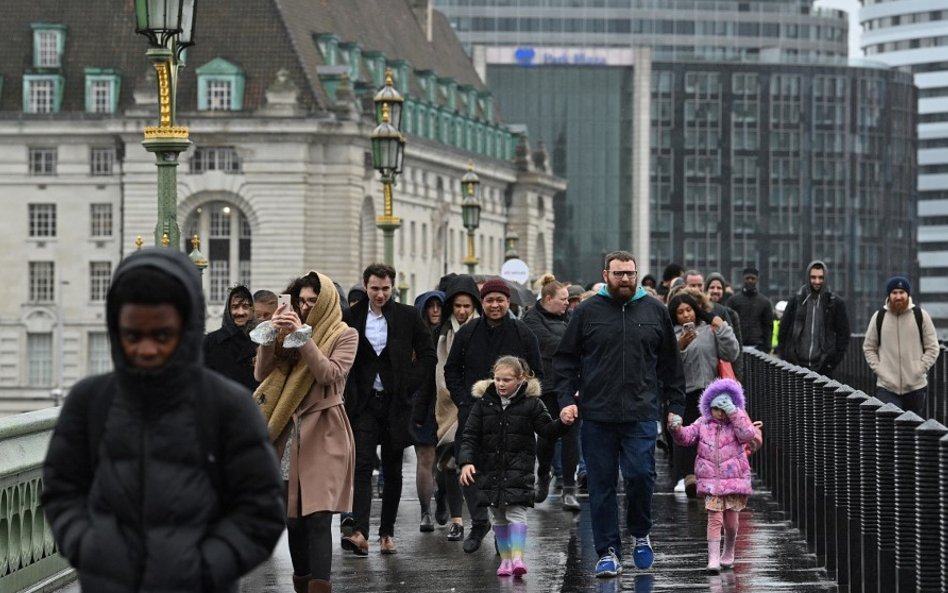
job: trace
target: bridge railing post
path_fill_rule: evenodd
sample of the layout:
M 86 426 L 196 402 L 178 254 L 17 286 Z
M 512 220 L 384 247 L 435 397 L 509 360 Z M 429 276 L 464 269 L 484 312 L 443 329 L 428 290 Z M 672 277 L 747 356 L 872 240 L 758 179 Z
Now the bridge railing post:
M 895 483 L 893 478 L 896 464 L 895 419 L 904 412 L 894 404 L 888 403 L 876 410 L 876 444 L 877 450 L 875 476 L 876 488 L 875 497 L 877 501 L 876 509 L 877 551 L 876 565 L 879 567 L 877 583 L 879 592 L 896 591 L 895 554 Z
M 916 475 L 915 471 L 916 457 L 916 448 L 915 429 L 924 422 L 920 417 L 912 412 L 906 412 L 895 419 L 895 469 L 894 473 L 895 499 L 894 511 L 895 515 L 895 561 L 897 588 L 898 593 L 914 593 L 916 589 L 916 535 L 917 531 L 915 509 Z
M 917 486 L 915 519 L 916 527 L 916 585 L 918 593 L 942 593 L 941 582 L 942 577 L 940 545 L 941 539 L 939 487 L 940 474 L 938 470 L 939 456 L 939 442 L 948 432 L 948 428 L 933 419 L 925 422 L 916 428 L 916 456 L 915 473 Z
M 860 484 L 859 493 L 861 513 L 860 530 L 861 537 L 862 565 L 861 573 L 864 593 L 878 593 L 878 510 L 879 502 L 877 492 L 879 477 L 877 473 L 878 444 L 876 411 L 883 406 L 882 402 L 874 397 L 870 397 L 859 405 L 858 415 L 859 433 L 859 442 L 862 446 L 862 454 L 859 458 L 859 468 Z

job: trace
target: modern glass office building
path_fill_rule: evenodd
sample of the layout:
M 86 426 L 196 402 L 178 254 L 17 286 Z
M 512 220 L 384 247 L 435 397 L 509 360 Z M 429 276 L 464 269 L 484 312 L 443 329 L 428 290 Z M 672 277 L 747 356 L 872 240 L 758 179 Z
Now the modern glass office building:
M 919 285 L 915 295 L 932 316 L 942 338 L 948 338 L 948 6 L 942 3 L 913 0 L 898 1 L 865 1 L 859 15 L 863 30 L 861 45 L 867 57 L 911 73 L 918 88 L 918 241 Z
M 820 258 L 830 265 L 829 284 L 846 298 L 857 328 L 880 306 L 886 275 L 913 268 L 915 256 L 915 89 L 909 74 L 884 68 L 754 62 L 665 61 L 636 59 L 626 66 L 487 64 L 487 79 L 508 121 L 525 122 L 533 138 L 545 141 L 556 174 L 570 179 L 566 199 L 557 204 L 557 240 L 553 262 L 558 276 L 584 281 L 596 280 L 603 253 L 620 246 L 634 245 L 637 216 L 648 213 L 648 258 L 639 265 L 655 273 L 672 261 L 707 272 L 719 271 L 735 283 L 749 263 L 760 267 L 762 290 L 775 300 L 787 297 L 802 285 L 807 262 Z M 634 139 L 645 113 L 648 136 L 644 145 Z M 646 102 L 636 86 L 647 84 Z M 595 63 L 595 52 L 583 59 Z
M 750 58 L 778 48 L 785 57 L 803 61 L 846 57 L 848 24 L 842 11 L 813 8 L 811 0 L 435 0 L 436 7 L 448 16 L 461 41 L 476 58 L 477 47 L 544 45 L 567 47 L 647 47 L 672 59 L 703 58 L 723 59 Z

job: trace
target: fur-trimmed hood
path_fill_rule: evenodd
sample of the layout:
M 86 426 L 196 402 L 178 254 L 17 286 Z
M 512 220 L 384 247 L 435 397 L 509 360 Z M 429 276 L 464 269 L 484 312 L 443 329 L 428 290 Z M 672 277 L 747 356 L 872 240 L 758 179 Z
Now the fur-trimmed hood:
M 744 410 L 745 408 L 746 399 L 740 383 L 732 379 L 717 379 L 710 384 L 703 392 L 699 401 L 699 408 L 703 417 L 708 419 L 712 418 L 711 411 L 711 402 L 719 395 L 726 394 L 730 396 L 735 406 L 739 409 Z
M 524 392 L 526 397 L 539 397 L 542 393 L 541 382 L 534 377 L 528 380 L 525 385 L 521 386 L 517 393 Z M 476 399 L 480 399 L 493 384 L 493 379 L 485 379 L 476 382 L 472 387 L 472 396 Z

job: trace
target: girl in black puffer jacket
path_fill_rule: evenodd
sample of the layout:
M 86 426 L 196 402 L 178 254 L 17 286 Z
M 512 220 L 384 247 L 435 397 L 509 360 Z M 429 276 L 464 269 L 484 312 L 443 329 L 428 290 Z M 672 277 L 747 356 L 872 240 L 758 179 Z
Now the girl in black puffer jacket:
M 471 392 L 477 400 L 466 423 L 458 463 L 462 467 L 460 480 L 463 485 L 471 485 L 476 479 L 479 489 L 479 505 L 490 507 L 493 516 L 495 537 L 502 560 L 497 576 L 521 576 L 528 572 L 523 560 L 526 536 L 526 509 L 534 505 L 534 468 L 536 460 L 536 433 L 547 439 L 556 439 L 567 427 L 558 420 L 553 421 L 540 398 L 541 390 L 540 382 L 533 377 L 526 362 L 514 356 L 503 356 L 496 361 L 492 370 L 493 378 L 476 382 Z

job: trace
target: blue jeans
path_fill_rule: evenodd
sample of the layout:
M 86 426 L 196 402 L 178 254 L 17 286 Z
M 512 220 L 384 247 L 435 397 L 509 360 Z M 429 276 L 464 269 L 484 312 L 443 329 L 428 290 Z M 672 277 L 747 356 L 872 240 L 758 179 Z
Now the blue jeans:
M 905 412 L 912 411 L 923 419 L 927 418 L 926 404 L 927 392 L 927 387 L 900 395 L 880 387 L 877 387 L 875 397 L 884 403 L 891 403 L 897 406 Z
M 626 525 L 632 536 L 641 537 L 648 535 L 652 527 L 651 506 L 656 477 L 655 460 L 655 447 L 657 435 L 657 423 L 653 421 L 614 423 L 593 421 L 584 418 L 581 434 L 581 441 L 586 463 L 587 479 L 593 536 L 597 555 L 601 557 L 612 547 L 621 560 L 622 553 L 616 489 L 618 472 L 620 468 L 624 479 L 627 502 Z

